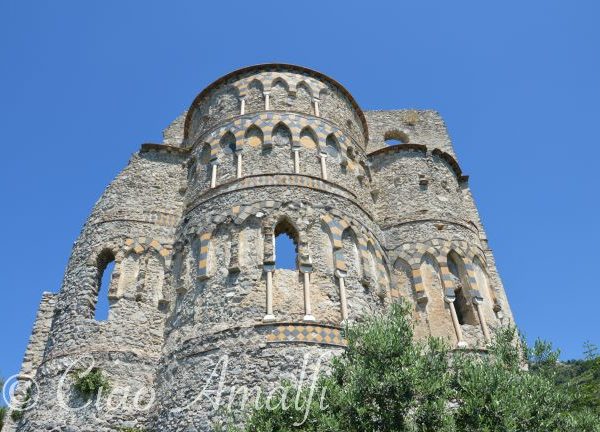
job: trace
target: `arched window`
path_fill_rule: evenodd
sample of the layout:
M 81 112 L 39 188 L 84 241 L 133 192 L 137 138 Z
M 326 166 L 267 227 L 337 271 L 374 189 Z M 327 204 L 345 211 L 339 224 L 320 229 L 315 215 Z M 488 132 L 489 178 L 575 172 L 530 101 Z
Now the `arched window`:
M 459 255 L 456 252 L 452 251 L 447 255 L 447 263 L 450 273 L 454 276 L 455 292 L 455 299 L 454 304 L 458 320 L 460 324 L 476 325 L 473 309 L 470 305 L 466 294 L 469 289 L 468 280 L 465 267 L 463 262 Z
M 310 114 L 314 114 L 311 90 L 305 82 L 300 82 L 296 87 L 296 93 L 294 110 Z
M 340 155 L 340 147 L 338 142 L 334 134 L 331 134 L 327 136 L 326 141 L 326 151 L 329 157 L 336 161 L 339 161 Z
M 317 139 L 315 134 L 311 128 L 310 127 L 306 127 L 301 131 L 300 136 L 300 142 L 302 146 L 308 149 L 315 149 L 317 146 Z
M 250 84 L 247 91 L 245 109 L 246 107 L 246 113 L 252 113 L 264 110 L 264 91 L 263 86 L 261 82 L 255 79 Z
M 261 129 L 256 126 L 257 125 L 252 125 L 246 130 L 245 137 L 247 145 L 254 148 L 258 148 L 262 146 L 264 141 L 264 135 Z
M 272 133 L 274 145 L 280 147 L 285 147 L 283 146 L 291 147 L 292 141 L 292 136 L 290 130 L 284 123 L 280 123 L 275 126 Z
M 274 232 L 275 252 L 275 267 L 279 269 L 297 270 L 298 266 L 298 236 L 296 230 L 288 220 L 282 220 L 277 225 Z
M 211 147 L 209 143 L 204 143 L 201 150 L 199 158 L 201 164 L 205 165 L 209 163 L 211 159 Z
M 329 272 L 329 274 L 333 274 L 335 267 L 333 252 L 333 242 L 331 237 L 330 230 L 326 223 L 323 221 L 321 221 L 321 228 L 322 248 L 322 252 L 324 259 L 324 263 L 326 267 Z
M 394 264 L 394 274 L 396 282 L 396 286 L 391 291 L 392 298 L 397 297 L 405 297 L 412 296 L 413 290 L 412 270 L 409 264 L 404 260 L 398 257 Z
M 407 134 L 401 131 L 393 130 L 394 131 L 389 131 L 384 134 L 384 139 L 385 143 L 389 146 L 408 143 L 409 142 L 409 138 Z
M 477 283 L 477 287 L 480 292 L 480 294 L 484 297 L 484 301 L 488 300 L 490 305 L 496 313 L 499 309 L 500 311 L 500 306 L 498 300 L 494 291 L 490 285 L 488 276 L 484 265 L 478 257 L 475 257 L 473 261 L 475 273 L 475 278 Z
M 363 270 L 361 264 L 357 238 L 353 230 L 349 228 L 346 228 L 342 235 L 344 258 L 345 259 L 348 271 L 348 276 L 353 276 L 360 279 L 363 275 Z
M 115 265 L 115 258 L 113 252 L 109 250 L 105 250 L 98 256 L 97 263 L 97 296 L 94 313 L 94 316 L 97 321 L 103 321 L 108 319 L 110 306 L 109 295 L 108 297 Z
M 234 134 L 229 131 L 228 130 L 223 136 L 220 141 L 220 146 L 223 152 L 226 153 L 234 153 L 236 150 L 236 140 Z
M 270 110 L 285 110 L 289 109 L 290 105 L 288 100 L 289 96 L 289 86 L 284 80 L 280 78 L 276 78 L 273 83 L 271 88 L 270 95 Z

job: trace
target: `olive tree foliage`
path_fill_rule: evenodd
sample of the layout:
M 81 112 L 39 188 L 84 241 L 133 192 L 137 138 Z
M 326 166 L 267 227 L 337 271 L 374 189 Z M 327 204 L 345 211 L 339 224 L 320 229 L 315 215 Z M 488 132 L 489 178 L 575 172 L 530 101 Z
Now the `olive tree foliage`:
M 259 432 L 311 431 L 318 432 L 388 432 L 518 432 L 600 432 L 600 415 L 591 406 L 580 403 L 582 397 L 576 389 L 558 385 L 554 377 L 558 356 L 547 343 L 538 342 L 530 350 L 514 328 L 504 328 L 498 331 L 486 354 L 451 350 L 445 342 L 439 339 L 414 340 L 411 314 L 408 305 L 394 304 L 383 314 L 346 328 L 347 349 L 342 355 L 333 359 L 328 373 L 320 375 L 316 387 L 296 389 L 291 383 L 283 383 L 284 390 L 260 401 L 241 418 L 231 418 L 215 426 L 216 430 Z

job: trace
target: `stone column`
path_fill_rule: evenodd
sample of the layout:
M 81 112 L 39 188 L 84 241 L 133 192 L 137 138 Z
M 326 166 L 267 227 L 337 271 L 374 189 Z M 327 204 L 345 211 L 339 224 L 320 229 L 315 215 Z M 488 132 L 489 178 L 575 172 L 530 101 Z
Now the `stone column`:
M 274 265 L 265 265 L 264 269 L 266 273 L 266 313 L 263 319 L 263 322 L 270 322 L 275 321 L 275 317 L 273 311 L 273 277 Z
M 299 148 L 297 147 L 293 147 L 294 159 L 294 173 L 299 174 L 300 170 L 299 163 Z
M 304 301 L 305 315 L 303 321 L 315 321 L 315 317 L 312 315 L 312 311 L 310 289 L 310 275 L 312 271 L 312 264 L 301 264 L 300 270 L 303 274 Z
M 238 179 L 242 177 L 242 153 L 241 151 L 237 151 L 239 152 L 236 152 L 237 161 L 236 159 L 237 165 L 236 176 Z
M 303 319 L 305 321 L 315 321 L 315 317 L 312 314 L 311 300 L 310 293 L 310 273 L 307 272 L 303 273 L 304 281 L 304 297 L 305 315 Z
M 245 97 L 241 97 L 240 100 L 240 115 L 244 115 L 245 113 Z
M 346 295 L 345 278 L 346 274 L 337 270 L 335 275 L 338 277 L 339 283 L 340 298 L 341 308 L 342 322 L 346 322 L 348 318 L 347 299 Z
M 483 305 L 483 298 L 477 293 L 471 297 L 473 297 L 473 304 L 477 312 L 480 324 L 486 343 L 490 343 L 491 339 L 485 318 L 485 316 L 482 309 Z
M 321 152 L 319 156 L 320 156 L 321 170 L 322 179 L 327 180 L 327 170 L 326 163 L 327 153 Z
M 270 110 L 270 93 L 268 92 L 264 92 L 265 102 L 265 109 L 266 111 Z
M 444 299 L 446 303 L 448 303 L 450 310 L 453 324 L 457 338 L 458 342 L 458 347 L 463 348 L 468 345 L 463 341 L 463 337 L 461 328 L 458 319 L 454 303 L 456 297 L 455 293 L 453 289 L 449 288 L 450 289 L 446 289 Z
M 212 168 L 211 169 L 211 188 L 215 188 L 216 187 L 217 173 L 217 165 L 218 165 L 216 161 L 215 161 L 211 163 Z
M 315 116 L 319 117 L 320 115 L 319 104 L 319 100 L 318 98 L 314 98 L 313 100 L 314 108 L 314 112 Z

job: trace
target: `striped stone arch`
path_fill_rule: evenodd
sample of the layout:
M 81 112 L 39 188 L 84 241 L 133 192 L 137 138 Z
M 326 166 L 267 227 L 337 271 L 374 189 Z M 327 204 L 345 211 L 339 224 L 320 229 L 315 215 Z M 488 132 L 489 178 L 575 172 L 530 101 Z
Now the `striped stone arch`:
M 485 264 L 484 254 L 478 247 L 474 246 L 463 240 L 433 239 L 423 243 L 406 243 L 400 246 L 398 253 L 411 267 L 413 276 L 413 280 L 418 300 L 426 301 L 426 293 L 420 270 L 420 265 L 422 257 L 426 254 L 432 255 L 436 260 L 440 269 L 442 282 L 445 289 L 455 289 L 456 285 L 453 277 L 449 270 L 447 260 L 447 255 L 453 250 L 462 258 L 467 274 L 471 290 L 468 294 L 473 297 L 480 297 L 479 291 L 472 287 L 477 287 L 473 262 L 475 255 Z
M 415 284 L 414 277 L 414 267 L 411 263 L 412 256 L 401 249 L 393 254 L 395 255 L 393 260 L 390 260 L 391 267 L 390 268 L 390 273 L 393 273 L 393 269 L 394 269 L 397 261 L 400 260 L 407 264 L 410 271 L 410 281 L 414 290 Z M 398 296 L 400 296 L 396 286 L 395 290 Z M 393 280 L 390 280 L 390 284 L 392 285 Z M 391 291 L 392 296 L 393 298 L 393 294 Z
M 407 262 L 411 265 L 413 280 L 418 304 L 419 303 L 424 303 L 428 301 L 428 299 L 421 272 L 421 259 L 427 254 L 431 255 L 439 263 L 439 258 L 440 254 L 438 249 L 430 245 L 422 243 L 417 243 L 412 245 L 413 247 L 411 257 Z
M 300 146 L 300 134 L 303 129 L 308 126 L 312 129 L 317 139 L 317 145 L 320 151 L 326 148 L 326 139 L 331 133 L 335 136 L 340 148 L 342 155 L 346 154 L 349 147 L 354 147 L 351 142 L 351 138 L 346 138 L 344 134 L 340 129 L 325 122 L 318 118 L 308 118 L 304 116 L 290 113 L 282 113 L 264 112 L 237 119 L 233 122 L 216 129 L 209 134 L 205 136 L 203 142 L 209 143 L 211 150 L 211 161 L 217 161 L 220 150 L 219 143 L 224 134 L 231 132 L 236 140 L 236 145 L 243 151 L 245 146 L 245 134 L 248 128 L 254 125 L 262 131 L 264 137 L 272 140 L 272 133 L 273 129 L 277 124 L 282 123 L 288 127 L 292 135 L 292 144 L 295 146 Z
M 97 267 L 99 258 L 103 253 L 110 252 L 114 258 L 115 266 L 112 275 L 113 280 L 118 279 L 121 275 L 121 265 L 124 258 L 130 254 L 141 254 L 149 250 L 158 252 L 165 262 L 165 266 L 169 266 L 171 262 L 172 252 L 173 248 L 171 244 L 162 243 L 157 240 L 146 237 L 128 238 L 118 237 L 105 242 L 94 250 L 86 262 L 86 265 L 90 266 Z M 109 299 L 118 299 L 118 286 L 110 282 L 108 295 Z M 96 281 L 90 279 L 89 281 L 84 281 L 82 286 L 96 286 Z
M 385 252 L 383 250 L 375 240 L 371 233 L 366 233 L 364 241 L 365 242 L 364 246 L 361 244 L 361 252 L 363 255 L 364 262 L 367 262 L 369 252 L 368 248 L 370 244 L 375 252 L 376 274 L 377 279 L 381 284 L 381 281 L 387 279 L 389 283 L 389 279 L 388 274 L 385 262 L 387 261 Z
M 350 226 L 349 222 L 342 218 L 338 218 L 328 213 L 321 217 L 322 222 L 327 226 L 332 240 L 334 264 L 336 272 L 342 277 L 346 275 L 347 271 L 347 266 L 343 252 L 343 244 L 342 237 L 344 230 Z
M 321 90 L 326 88 L 326 85 L 311 77 L 283 72 L 269 71 L 268 72 L 254 73 L 231 84 L 233 86 L 238 90 L 240 97 L 243 97 L 247 94 L 250 83 L 254 81 L 259 81 L 262 85 L 265 92 L 270 91 L 274 82 L 278 80 L 284 81 L 287 86 L 290 93 L 296 93 L 298 85 L 302 83 L 305 83 L 313 97 L 319 94 Z
M 347 271 L 347 264 L 343 252 L 343 244 L 342 237 L 345 230 L 349 228 L 353 230 L 357 238 L 360 258 L 363 269 L 367 267 L 369 253 L 368 248 L 369 243 L 372 243 L 375 254 L 377 276 L 380 281 L 388 277 L 385 265 L 385 254 L 371 235 L 370 233 L 362 233 L 358 225 L 351 219 L 337 216 L 328 212 L 320 218 L 329 229 L 333 245 L 334 266 L 336 270 L 340 275 L 344 276 Z

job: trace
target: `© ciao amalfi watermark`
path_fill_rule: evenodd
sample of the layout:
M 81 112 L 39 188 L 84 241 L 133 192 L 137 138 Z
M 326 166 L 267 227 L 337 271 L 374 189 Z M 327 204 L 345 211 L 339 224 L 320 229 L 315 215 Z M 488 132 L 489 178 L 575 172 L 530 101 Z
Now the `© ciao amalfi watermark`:
M 319 409 L 324 410 L 328 408 L 324 404 L 326 389 L 322 388 L 318 393 L 317 381 L 323 366 L 325 354 L 313 360 L 310 353 L 306 353 L 303 357 L 298 375 L 292 374 L 293 380 L 288 385 L 281 383 L 265 391 L 261 386 L 227 385 L 234 380 L 228 379 L 231 359 L 228 355 L 221 356 L 212 369 L 205 382 L 201 382 L 202 389 L 169 411 L 174 414 L 193 411 L 197 409 L 210 414 L 220 412 L 243 412 L 248 408 L 274 410 L 278 409 L 302 412 L 304 417 L 295 426 L 301 426 L 310 415 L 310 409 L 315 406 L 312 402 L 319 397 Z M 96 363 L 92 355 L 84 355 L 75 359 L 71 363 L 61 374 L 58 380 L 54 402 L 63 410 L 74 412 L 93 408 L 100 414 L 110 415 L 115 412 L 143 412 L 151 410 L 156 405 L 156 393 L 154 388 L 143 385 L 137 386 L 112 381 L 107 391 L 104 387 L 98 388 L 91 397 L 73 397 L 73 377 L 86 375 L 96 369 Z M 13 374 L 5 383 L 3 389 L 3 398 L 10 410 L 23 412 L 34 409 L 38 405 L 40 397 L 38 383 L 32 378 Z

